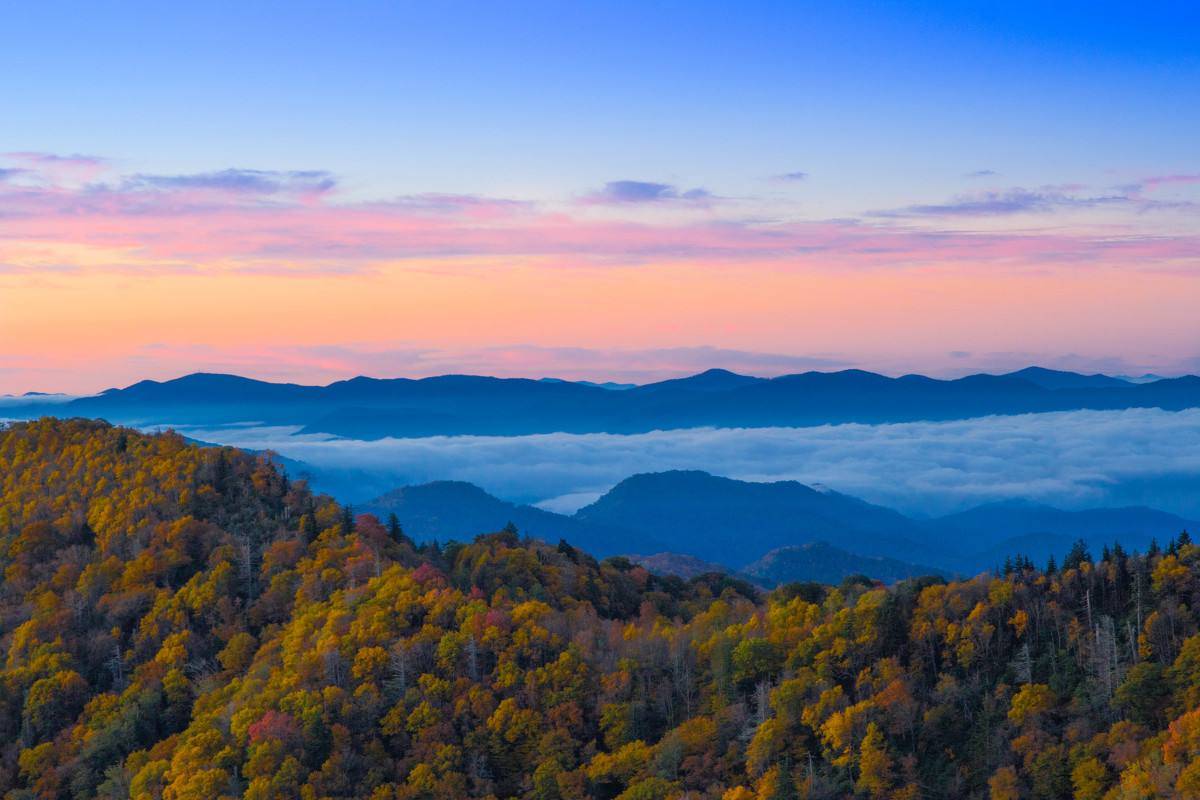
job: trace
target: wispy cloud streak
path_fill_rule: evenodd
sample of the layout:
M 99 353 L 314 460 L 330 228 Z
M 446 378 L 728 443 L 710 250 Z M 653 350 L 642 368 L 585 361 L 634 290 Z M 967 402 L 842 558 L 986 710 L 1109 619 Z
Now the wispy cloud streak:
M 998 217 L 1150 202 L 1139 188 L 1113 194 L 1086 194 L 1076 186 L 980 193 L 946 202 L 878 212 L 866 221 L 750 218 L 707 208 L 715 196 L 703 189 L 681 190 L 666 183 L 614 181 L 586 202 L 611 206 L 615 214 L 572 213 L 514 199 L 458 194 L 423 193 L 364 203 L 341 198 L 336 178 L 323 171 L 274 171 L 234 169 L 188 174 L 116 174 L 99 159 L 21 154 L 0 184 L 0 263 L 8 274 L 74 267 L 86 272 L 207 274 L 217 272 L 306 277 L 362 273 L 417 260 L 455 258 L 536 259 L 544 265 L 608 267 L 680 262 L 793 270 L 899 269 L 936 267 L 1021 269 L 1085 264 L 1150 269 L 1195 270 L 1200 253 L 1200 233 L 1149 234 L 1136 228 L 1095 233 L 1064 230 L 965 231 L 904 225 L 906 219 Z M 685 215 L 658 220 L 636 212 L 646 205 L 681 207 Z M 68 178 L 56 170 L 63 165 L 86 170 L 109 169 L 108 175 Z M 1139 187 L 1188 182 L 1190 175 L 1147 178 Z
M 1073 194 L 1051 188 L 1035 191 L 1017 188 L 1005 191 L 992 191 L 960 196 L 941 204 L 916 204 L 897 209 L 872 212 L 877 217 L 943 217 L 998 216 L 1031 213 L 1051 212 L 1066 208 L 1076 209 L 1133 202 L 1134 198 L 1127 192 L 1093 196 Z
M 1002 190 L 992 190 L 958 195 L 943 203 L 917 204 L 871 212 L 870 216 L 881 218 L 943 218 L 998 217 L 1035 214 L 1050 215 L 1058 212 L 1100 208 L 1124 208 L 1138 213 L 1159 210 L 1175 210 L 1195 207 L 1194 203 L 1187 200 L 1164 201 L 1150 196 L 1154 191 L 1170 185 L 1181 186 L 1200 183 L 1200 175 L 1177 174 L 1149 177 L 1100 192 L 1089 192 L 1087 186 L 1077 184 L 1047 185 L 1033 190 L 1018 187 Z M 996 173 L 986 170 L 967 174 L 972 178 L 991 176 Z
M 322 194 L 330 191 L 337 185 L 333 176 L 323 171 L 292 171 L 282 172 L 231 168 L 213 172 L 169 175 L 137 174 L 130 177 L 123 184 L 122 189 L 136 191 L 148 189 L 171 190 L 209 190 L 226 193 L 266 196 L 283 194 L 298 195 Z
M 608 183 L 601 189 L 586 196 L 584 202 L 590 204 L 625 204 L 679 202 L 697 204 L 707 204 L 715 198 L 708 190 L 698 187 L 686 190 L 682 190 L 670 184 L 632 180 L 616 180 Z

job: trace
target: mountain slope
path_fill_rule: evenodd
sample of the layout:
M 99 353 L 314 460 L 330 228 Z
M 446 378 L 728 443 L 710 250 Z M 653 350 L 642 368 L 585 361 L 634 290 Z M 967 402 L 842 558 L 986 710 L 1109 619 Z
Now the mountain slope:
M 375 514 L 382 519 L 393 513 L 401 520 L 406 533 L 418 541 L 457 539 L 461 541 L 469 540 L 480 532 L 499 531 L 511 522 L 522 534 L 553 543 L 565 538 L 574 545 L 601 556 L 663 548 L 656 537 L 613 526 L 565 516 L 527 505 L 518 505 L 498 499 L 473 484 L 454 481 L 438 481 L 420 485 L 398 488 L 364 504 L 361 510 Z
M 970 569 L 985 569 L 996 564 L 995 558 L 1020 553 L 1043 561 L 1050 554 L 1062 555 L 1072 542 L 1081 538 L 1096 549 L 1118 540 L 1129 549 L 1145 550 L 1155 538 L 1161 543 L 1169 540 L 1184 530 L 1200 532 L 1200 522 L 1186 519 L 1170 513 L 1144 507 L 1100 508 L 1071 511 L 1024 501 L 1003 501 L 984 505 L 922 523 L 933 540 L 943 546 L 968 556 L 963 566 Z
M 659 552 L 646 555 L 631 554 L 626 557 L 632 562 L 639 565 L 656 574 L 677 576 L 688 580 L 709 573 L 731 573 L 730 569 L 724 565 L 708 562 L 686 554 L 667 552 Z
M 947 576 L 945 571 L 932 567 L 913 564 L 890 558 L 858 556 L 824 542 L 811 542 L 805 544 L 776 548 L 742 569 L 740 573 L 757 583 L 770 587 L 789 582 L 813 582 L 836 584 L 853 575 L 862 575 L 887 583 L 925 576 Z
M 1001 376 L 1023 380 L 1046 389 L 1053 390 L 1065 389 L 1126 388 L 1130 385 L 1130 381 L 1097 373 L 1088 375 L 1065 371 L 1048 369 L 1036 366 L 1032 366 Z
M 577 519 L 632 530 L 668 543 L 670 550 L 688 553 L 702 559 L 739 567 L 753 561 L 775 548 L 821 540 L 837 541 L 853 551 L 869 555 L 902 556 L 916 547 L 907 537 L 918 532 L 914 523 L 899 513 L 833 492 L 820 492 L 796 482 L 752 483 L 717 477 L 696 470 L 640 474 L 626 479 L 592 504 L 575 513 Z

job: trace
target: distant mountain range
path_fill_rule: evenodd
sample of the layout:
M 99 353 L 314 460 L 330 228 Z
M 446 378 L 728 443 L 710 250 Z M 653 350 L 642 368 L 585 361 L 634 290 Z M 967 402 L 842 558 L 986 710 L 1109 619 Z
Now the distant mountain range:
M 1019 553 L 1042 562 L 1051 555 L 1061 558 L 1080 537 L 1096 550 L 1117 540 L 1128 549 L 1145 550 L 1155 537 L 1163 544 L 1183 530 L 1200 531 L 1200 523 L 1148 508 L 1122 508 L 1069 511 L 1022 502 L 994 503 L 940 518 L 921 521 L 837 492 L 820 491 L 793 481 L 762 483 L 738 481 L 691 470 L 632 475 L 592 504 L 569 516 L 499 500 L 472 484 L 445 481 L 396 489 L 359 508 L 384 518 L 394 512 L 410 535 L 419 540 L 468 540 L 480 532 L 499 530 L 511 521 L 523 534 L 553 542 L 563 539 L 600 556 L 625 555 L 653 570 L 689 577 L 719 568 L 764 586 L 793 580 L 835 582 L 856 573 L 888 581 L 925 574 L 972 574 L 1001 564 Z
M 1095 549 L 1119 540 L 1124 547 L 1145 550 L 1154 539 L 1162 543 L 1186 529 L 1193 533 L 1200 529 L 1200 522 L 1144 506 L 1067 511 L 1050 506 L 1021 500 L 1012 500 L 985 504 L 965 511 L 924 522 L 923 526 L 929 533 L 928 541 L 948 550 L 962 549 L 961 543 L 969 541 L 976 564 L 1001 564 L 1006 557 L 1019 552 L 1042 563 L 1051 555 L 1062 556 L 1076 540 L 1082 539 Z
M 164 382 L 147 381 L 66 402 L 34 397 L 5 404 L 5 416 L 24 418 L 46 415 L 97 417 L 125 424 L 220 425 L 247 422 L 295 426 L 306 432 L 360 439 L 441 435 L 516 435 L 557 432 L 586 433 L 632 433 L 703 426 L 732 427 L 800 426 L 850 422 L 871 423 L 959 419 L 988 415 L 1088 409 L 1162 408 L 1173 410 L 1200 406 L 1200 377 L 1189 376 L 1138 383 L 1103 375 L 1086 375 L 1032 367 L 1004 375 L 979 374 L 948 381 L 914 375 L 892 378 L 864 371 L 812 372 L 763 379 L 715 369 L 685 378 L 635 386 L 542 379 L 538 380 L 452 375 L 415 380 L 360 377 L 323 386 L 270 383 L 235 376 L 199 373 Z

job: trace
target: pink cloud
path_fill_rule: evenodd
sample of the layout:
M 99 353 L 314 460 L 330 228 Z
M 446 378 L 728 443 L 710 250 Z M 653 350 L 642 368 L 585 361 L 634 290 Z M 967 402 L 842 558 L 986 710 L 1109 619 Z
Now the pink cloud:
M 762 222 L 731 217 L 658 222 L 636 218 L 599 220 L 546 209 L 517 200 L 456 194 L 425 193 L 374 202 L 339 202 L 335 178 L 322 171 L 229 170 L 183 175 L 130 175 L 95 183 L 64 180 L 53 171 L 60 163 L 104 167 L 102 159 L 9 154 L 41 180 L 0 183 L 0 261 L 12 272 L 64 259 L 61 250 L 91 255 L 80 270 L 210 272 L 306 276 L 339 275 L 371 271 L 385 263 L 458 258 L 535 259 L 544 264 L 591 266 L 636 266 L 649 263 L 689 263 L 783 269 L 965 268 L 1018 269 L 1087 265 L 1195 271 L 1200 259 L 1200 234 L 1158 234 L 1133 228 L 1122 231 L 939 230 L 889 219 Z M 1148 180 L 1183 182 L 1193 176 L 1177 175 Z
M 0 161 L 16 165 L 17 170 L 25 177 L 36 176 L 51 183 L 74 183 L 91 180 L 109 170 L 110 162 L 106 159 L 95 156 L 78 154 L 66 155 L 41 152 L 19 151 L 15 152 L 0 153 Z
M 42 169 L 57 167 L 96 168 L 102 168 L 109 163 L 107 159 L 95 156 L 77 154 L 65 155 L 41 152 L 24 151 L 0 153 L 2 158 Z
M 1164 185 L 1177 184 L 1193 184 L 1200 183 L 1200 174 L 1170 174 L 1168 175 L 1154 176 L 1143 179 L 1141 182 L 1146 188 L 1153 188 Z

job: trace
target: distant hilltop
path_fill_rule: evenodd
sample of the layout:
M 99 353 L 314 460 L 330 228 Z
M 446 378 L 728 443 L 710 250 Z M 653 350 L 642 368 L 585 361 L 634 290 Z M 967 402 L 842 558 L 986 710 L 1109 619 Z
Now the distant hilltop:
M 469 540 L 475 533 L 514 525 L 521 533 L 553 543 L 563 538 L 597 556 L 625 555 L 655 571 L 690 577 L 715 570 L 728 571 L 765 586 L 793 580 L 839 581 L 855 572 L 889 582 L 917 575 L 976 574 L 1020 554 L 1044 564 L 1051 557 L 1062 559 L 1079 539 L 1097 551 L 1117 540 L 1132 549 L 1146 551 L 1154 541 L 1167 542 L 1184 530 L 1200 530 L 1199 522 L 1147 507 L 1096 508 L 1070 511 L 1019 499 L 986 504 L 946 516 L 917 519 L 855 497 L 790 481 L 747 482 L 694 470 L 634 474 L 570 516 L 504 501 L 467 482 L 443 481 L 399 487 L 358 507 L 383 519 L 394 513 L 403 521 L 406 532 L 417 541 Z
M 763 379 L 716 368 L 688 377 L 634 386 L 553 379 L 522 379 L 451 375 L 419 379 L 358 377 L 321 386 L 266 382 L 232 375 L 198 373 L 162 382 L 148 380 L 93 396 L 68 400 L 31 397 L 5 403 L 5 416 L 26 419 L 43 415 L 96 417 L 133 425 L 220 425 L 247 422 L 292 426 L 302 432 L 358 439 L 407 438 L 440 435 L 522 435 L 560 432 L 628 434 L 696 427 L 793 427 L 840 423 L 888 423 L 1090 409 L 1158 408 L 1172 410 L 1200 407 L 1200 376 L 1140 380 L 1031 367 L 1003 375 L 977 374 L 950 380 L 911 374 L 895 378 L 860 370 L 801 373 Z

